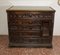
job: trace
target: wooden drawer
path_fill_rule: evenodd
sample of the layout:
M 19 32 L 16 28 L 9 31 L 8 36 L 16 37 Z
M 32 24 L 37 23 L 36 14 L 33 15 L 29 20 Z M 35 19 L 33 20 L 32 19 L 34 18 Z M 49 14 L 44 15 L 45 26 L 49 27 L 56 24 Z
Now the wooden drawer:
M 37 43 L 41 43 L 41 39 L 39 38 L 25 38 L 17 36 L 12 36 L 14 37 L 10 36 L 10 38 L 14 38 L 10 40 L 12 41 L 10 42 L 15 43 L 25 43 L 23 44 L 34 43 L 34 44 Z M 23 41 L 22 42 L 22 40 L 23 40 Z
M 42 12 L 25 12 L 21 11 L 23 12 L 9 12 L 9 18 L 20 18 L 18 19 L 23 18 L 27 18 L 28 20 L 28 17 L 30 20 L 33 16 L 34 17 L 37 18 L 39 16 L 36 16 Z M 29 17 L 31 17 L 31 18 L 29 18 Z
M 8 23 L 10 24 L 8 25 L 18 25 L 29 24 L 41 24 L 41 21 L 38 19 L 9 19 Z
M 32 24 L 30 25 L 23 25 L 19 26 L 19 30 L 40 30 L 41 29 L 41 25 L 36 25 L 38 24 L 34 25 L 36 24 Z
M 15 35 L 19 36 L 18 35 L 21 37 L 26 37 L 24 38 L 29 37 L 27 38 L 33 37 L 37 37 L 35 38 L 40 37 L 41 37 L 41 31 L 30 31 L 32 30 L 28 31 L 23 31 L 13 30 L 15 31 L 10 30 L 9 33 L 9 35 L 14 36 Z
M 9 30 L 16 30 L 23 31 L 27 30 L 25 31 L 32 30 L 34 31 L 35 29 L 36 31 L 41 30 L 41 25 L 39 24 L 28 24 L 30 25 L 25 24 L 23 25 L 9 25 Z
M 52 19 L 54 14 L 51 12 L 30 12 L 32 11 L 28 12 L 24 12 L 23 11 L 19 12 L 9 12 L 9 19 L 13 18 L 14 19 L 37 19 L 37 18 L 42 20 L 46 20 L 44 19 L 48 20 L 50 19 L 51 20 Z
M 26 32 L 23 31 L 19 33 L 21 34 L 19 35 L 25 36 L 23 35 L 30 36 L 28 35 L 34 36 L 32 35 L 36 36 L 34 35 L 39 36 L 40 36 L 41 32 L 39 31 L 24 31 Z
M 37 43 L 41 43 L 41 39 L 39 38 L 25 38 L 23 39 L 25 44 L 31 43 L 32 45 L 32 43 L 36 44 Z

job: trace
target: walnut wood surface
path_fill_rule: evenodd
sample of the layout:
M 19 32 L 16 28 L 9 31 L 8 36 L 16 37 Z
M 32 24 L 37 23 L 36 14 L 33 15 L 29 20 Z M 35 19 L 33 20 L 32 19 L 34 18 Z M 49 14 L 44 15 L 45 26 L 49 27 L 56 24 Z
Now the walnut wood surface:
M 20 46 L 25 47 L 23 46 L 28 47 L 30 46 L 34 47 L 34 46 L 38 47 L 39 46 L 40 47 L 44 45 L 46 47 L 47 46 L 49 46 L 47 47 L 52 46 L 52 42 L 53 32 L 54 16 L 55 11 L 50 8 L 47 7 L 45 10 L 45 13 L 43 8 L 41 12 L 41 10 L 39 7 L 38 11 L 36 10 L 32 11 L 34 10 L 30 11 L 28 11 L 25 9 L 27 11 L 21 11 L 21 7 L 19 8 L 20 10 L 18 11 L 18 8 L 14 7 L 11 7 L 11 8 L 7 10 L 8 22 L 9 37 L 9 39 L 10 46 L 14 46 L 14 45 L 16 46 Z M 17 9 L 14 9 L 15 8 Z

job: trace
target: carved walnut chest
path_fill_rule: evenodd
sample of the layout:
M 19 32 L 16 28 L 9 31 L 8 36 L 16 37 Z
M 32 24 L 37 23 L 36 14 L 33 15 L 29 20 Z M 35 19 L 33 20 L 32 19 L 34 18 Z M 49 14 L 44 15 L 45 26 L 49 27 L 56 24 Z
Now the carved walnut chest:
M 46 7 L 34 6 L 28 6 L 30 7 L 26 6 L 14 6 L 10 7 L 10 8 L 5 11 L 7 11 L 8 25 L 9 39 L 9 46 L 15 46 L 19 47 L 17 46 L 22 47 L 52 47 L 53 32 L 54 21 L 54 17 L 55 11 L 54 9 L 50 7 Z

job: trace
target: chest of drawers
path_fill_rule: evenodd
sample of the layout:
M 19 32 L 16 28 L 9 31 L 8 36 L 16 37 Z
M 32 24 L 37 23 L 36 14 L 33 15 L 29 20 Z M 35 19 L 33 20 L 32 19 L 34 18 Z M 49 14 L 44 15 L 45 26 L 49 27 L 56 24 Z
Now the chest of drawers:
M 50 7 L 32 7 L 34 6 L 30 7 L 23 7 L 13 6 L 8 9 L 7 10 L 8 25 L 9 37 L 9 46 L 13 46 L 28 47 L 52 47 L 52 41 L 53 35 L 53 31 L 54 17 L 55 10 Z

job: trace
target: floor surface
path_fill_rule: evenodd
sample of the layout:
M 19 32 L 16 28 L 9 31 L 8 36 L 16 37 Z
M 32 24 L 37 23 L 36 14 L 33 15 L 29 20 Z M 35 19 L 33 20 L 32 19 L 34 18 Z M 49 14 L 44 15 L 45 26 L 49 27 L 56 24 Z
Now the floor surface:
M 53 46 L 53 48 L 9 48 L 8 45 L 9 40 L 8 42 L 8 36 L 0 36 L 0 55 L 60 55 L 60 37 L 57 36 L 53 37 L 53 42 L 52 40 Z

